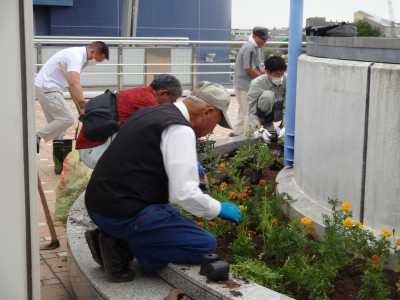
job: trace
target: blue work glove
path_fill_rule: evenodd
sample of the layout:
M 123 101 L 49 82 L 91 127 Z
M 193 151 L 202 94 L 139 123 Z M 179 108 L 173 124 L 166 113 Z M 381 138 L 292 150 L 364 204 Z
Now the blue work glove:
M 222 202 L 221 205 L 221 210 L 218 216 L 219 217 L 223 219 L 229 220 L 234 222 L 238 225 L 241 221 L 241 213 L 239 208 L 236 204 L 229 202 Z
M 202 179 L 206 174 L 205 171 L 205 169 L 201 164 L 200 162 L 197 162 L 197 166 L 199 175 Z

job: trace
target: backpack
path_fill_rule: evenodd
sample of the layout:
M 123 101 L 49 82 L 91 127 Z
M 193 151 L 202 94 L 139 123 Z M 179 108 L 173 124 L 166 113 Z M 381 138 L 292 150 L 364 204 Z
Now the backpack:
M 310 26 L 306 27 L 306 35 L 309 36 L 321 36 L 342 37 L 352 37 L 357 36 L 357 27 L 351 24 L 346 23 L 342 22 L 342 23 L 334 25 L 324 26 L 316 26 L 314 27 Z
M 118 120 L 117 107 L 117 100 L 116 95 L 107 89 L 104 93 L 95 97 L 86 104 L 85 109 L 85 113 L 82 120 L 84 133 L 87 138 L 94 141 L 102 141 L 113 135 L 113 134 L 119 130 L 120 125 Z

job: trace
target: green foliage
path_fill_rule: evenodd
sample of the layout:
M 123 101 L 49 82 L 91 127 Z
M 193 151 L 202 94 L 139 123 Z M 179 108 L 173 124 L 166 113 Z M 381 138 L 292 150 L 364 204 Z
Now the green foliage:
M 253 241 L 250 236 L 248 230 L 249 219 L 247 215 L 244 215 L 243 218 L 242 222 L 237 226 L 237 236 L 232 245 L 232 252 L 235 258 L 236 257 L 243 257 L 250 258 L 255 256 L 255 249 Z
M 281 291 L 282 282 L 283 278 L 279 273 L 274 271 L 268 267 L 263 263 L 259 261 L 251 259 L 239 259 L 236 263 L 231 265 L 231 270 L 232 268 L 233 273 L 237 274 L 253 281 L 259 284 L 267 287 L 274 290 Z
M 367 270 L 362 277 L 362 284 L 359 293 L 359 298 L 365 300 L 385 300 L 389 299 L 390 291 L 387 287 L 384 279 L 383 274 L 380 270 Z
M 378 27 L 374 27 L 364 20 L 360 20 L 358 21 L 357 21 L 353 24 L 357 27 L 358 35 L 358 36 L 369 37 L 379 37 L 384 35 Z

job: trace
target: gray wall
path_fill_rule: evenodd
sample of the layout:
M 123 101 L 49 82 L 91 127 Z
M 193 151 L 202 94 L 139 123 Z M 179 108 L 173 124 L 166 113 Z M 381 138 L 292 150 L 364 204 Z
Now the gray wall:
M 342 201 L 348 200 L 352 203 L 354 216 L 357 220 L 360 216 L 360 209 L 364 200 L 364 223 L 371 228 L 379 230 L 385 227 L 400 229 L 400 207 L 399 203 L 400 179 L 400 65 L 376 64 L 370 68 L 370 81 L 368 81 L 368 68 L 372 63 L 319 58 L 304 55 L 299 59 L 297 94 L 295 156 L 295 179 L 298 186 L 318 204 L 327 207 L 328 198 L 337 198 Z M 362 167 L 366 160 L 366 169 Z M 365 197 L 361 192 L 365 188 Z
M 0 49 L 0 55 L 2 59 L 2 71 L 0 75 L 0 89 L 2 93 L 0 116 L 1 123 L 0 130 L 0 139 L 2 143 L 0 150 L 0 163 L 1 167 L 0 176 L 1 205 L 0 214 L 0 239 L 1 243 L 0 258 L 0 299 L 28 299 L 30 282 L 33 286 L 31 299 L 39 299 L 40 271 L 38 232 L 36 213 L 38 201 L 36 197 L 37 178 L 35 164 L 35 156 L 33 83 L 32 24 L 32 2 L 28 0 L 21 1 L 11 0 L 1 0 L 0 5 L 0 11 L 4 12 L 2 16 L 2 27 L 0 31 L 0 38 L 2 42 Z M 20 30 L 22 25 L 25 31 L 25 39 Z M 23 17 L 24 23 L 20 23 L 20 10 Z M 32 229 L 32 236 L 28 228 L 29 223 Z M 29 280 L 28 275 L 32 272 L 33 277 Z M 30 260 L 32 264 L 32 270 L 29 266 Z
M 369 117 L 367 158 L 366 181 L 365 208 L 365 223 L 371 227 L 379 229 L 383 227 L 396 228 L 400 231 L 400 65 L 380 64 L 376 64 L 372 67 L 371 80 L 371 91 Z
M 317 201 L 323 206 L 328 207 L 328 198 L 335 198 L 351 201 L 358 217 L 358 213 L 361 194 L 364 121 L 368 63 L 316 58 L 303 55 L 299 61 L 298 74 L 296 120 L 295 153 L 295 170 L 296 182 L 309 196 Z

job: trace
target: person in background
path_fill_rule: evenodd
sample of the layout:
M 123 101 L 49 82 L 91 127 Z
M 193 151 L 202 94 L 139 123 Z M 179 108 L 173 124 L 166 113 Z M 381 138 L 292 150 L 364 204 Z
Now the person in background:
M 85 47 L 71 47 L 62 50 L 53 55 L 43 66 L 37 75 L 34 82 L 36 95 L 48 123 L 45 127 L 39 129 L 36 134 L 37 151 L 39 154 L 40 140 L 48 141 L 53 140 L 53 155 L 55 166 L 55 174 L 61 173 L 63 160 L 65 156 L 64 146 L 70 149 L 72 145 L 72 141 L 63 139 L 66 130 L 74 124 L 75 120 L 69 105 L 65 100 L 62 93 L 68 89 L 80 116 L 84 115 L 85 107 L 85 101 L 82 88 L 80 82 L 80 75 L 83 69 L 88 65 L 103 61 L 109 58 L 109 51 L 108 47 L 104 42 L 96 41 Z
M 172 75 L 162 74 L 155 77 L 154 79 L 148 87 L 139 87 L 128 89 L 121 91 L 116 94 L 117 100 L 117 109 L 118 119 L 121 126 L 137 111 L 142 108 L 156 106 L 161 104 L 173 102 L 182 95 L 182 88 L 178 79 Z M 93 169 L 100 158 L 109 146 L 116 135 L 116 134 L 103 141 L 93 141 L 86 137 L 83 129 L 81 129 L 76 142 L 76 148 L 79 152 L 80 160 L 85 163 L 88 167 Z
M 286 78 L 285 74 L 287 67 L 285 60 L 279 56 L 271 56 L 264 61 L 266 74 L 260 76 L 253 80 L 252 81 L 248 92 L 249 114 L 250 126 L 254 129 L 266 129 L 266 138 L 273 140 L 279 135 L 280 128 L 275 126 L 274 122 L 282 122 L 284 113 L 286 89 Z
M 235 64 L 234 85 L 236 100 L 238 103 L 237 121 L 234 126 L 234 130 L 230 134 L 231 137 L 244 134 L 246 133 L 248 122 L 248 107 L 247 94 L 251 80 L 263 74 L 264 72 L 263 63 L 264 57 L 263 50 L 268 38 L 268 29 L 263 27 L 255 27 L 252 34 L 247 42 L 243 44 L 238 53 Z

